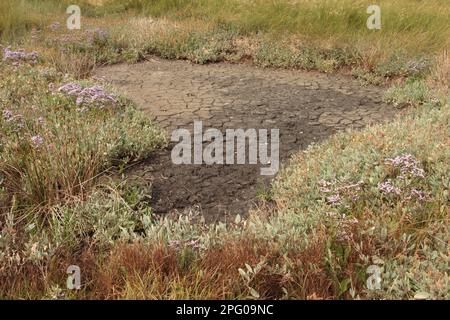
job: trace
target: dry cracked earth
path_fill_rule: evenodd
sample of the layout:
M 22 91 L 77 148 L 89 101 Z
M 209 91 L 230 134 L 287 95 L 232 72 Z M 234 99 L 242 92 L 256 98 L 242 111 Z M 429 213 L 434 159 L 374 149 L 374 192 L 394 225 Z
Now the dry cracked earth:
M 184 61 L 169 61 L 153 58 L 147 62 L 131 65 L 122 64 L 99 69 L 95 76 L 104 78 L 129 97 L 152 119 L 165 129 L 169 138 L 173 129 L 184 128 L 193 133 L 193 120 L 202 120 L 204 129 L 215 128 L 224 133 L 226 129 L 268 129 L 277 128 L 280 133 L 280 162 L 285 162 L 291 154 L 303 149 L 313 142 L 319 142 L 336 132 L 350 127 L 361 128 L 370 123 L 375 123 L 394 117 L 395 110 L 381 101 L 383 88 L 371 86 L 362 87 L 355 79 L 344 76 L 285 70 L 259 69 L 248 65 L 223 63 L 206 65 L 197 65 Z M 152 187 L 149 191 L 154 212 L 160 215 L 194 208 L 201 211 L 208 221 L 213 221 L 238 214 L 245 215 L 250 207 L 256 202 L 259 191 L 267 187 L 272 177 L 260 176 L 260 164 L 252 165 L 217 165 L 174 165 L 171 160 L 171 151 L 175 141 L 165 150 L 161 150 L 131 170 L 129 174 L 144 179 Z

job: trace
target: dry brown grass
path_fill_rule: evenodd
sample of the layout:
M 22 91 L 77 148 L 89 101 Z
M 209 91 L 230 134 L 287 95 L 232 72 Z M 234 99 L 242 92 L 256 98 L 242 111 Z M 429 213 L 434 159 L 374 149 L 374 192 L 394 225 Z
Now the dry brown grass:
M 59 50 L 55 49 L 51 49 L 46 52 L 45 56 L 48 62 L 58 71 L 64 73 L 68 73 L 75 76 L 80 79 L 87 78 L 91 74 L 94 69 L 96 65 L 95 58 L 92 57 L 92 53 L 88 52 L 82 53 L 76 53 L 70 52 L 64 53 Z
M 83 289 L 79 292 L 65 292 L 74 298 L 101 299 L 230 299 L 251 297 L 249 291 L 250 287 L 257 291 L 262 299 L 300 298 L 305 299 L 331 299 L 339 296 L 339 289 L 324 258 L 327 254 L 326 235 L 321 234 L 304 249 L 295 249 L 283 254 L 280 248 L 264 240 L 247 238 L 241 239 L 230 239 L 219 247 L 212 247 L 203 252 L 173 249 L 162 244 L 120 243 L 114 246 L 107 256 L 103 256 L 93 248 L 85 247 L 76 252 L 70 252 L 60 249 L 44 263 L 23 262 L 19 267 L 15 264 L 3 269 L 0 278 L 0 291 L 5 298 L 31 298 L 40 297 L 43 293 L 50 298 L 57 292 L 50 284 L 59 284 L 59 288 L 64 288 L 67 277 L 66 270 L 69 265 L 78 265 L 82 271 Z M 371 243 L 361 238 L 361 243 L 366 243 L 362 252 L 352 252 L 345 263 L 339 262 L 344 267 L 335 276 L 352 279 L 352 285 L 356 288 L 361 286 L 355 267 L 361 253 L 367 254 L 370 250 Z M 261 270 L 253 275 L 247 283 L 239 274 L 238 268 L 246 269 L 245 265 L 255 266 L 263 261 Z M 288 271 L 279 268 L 284 265 L 288 266 Z M 350 247 L 350 243 L 340 243 L 345 247 Z M 332 259 L 340 259 L 337 255 Z
M 435 59 L 436 61 L 434 65 L 428 78 L 428 82 L 431 88 L 433 88 L 437 91 L 444 96 L 449 94 L 450 84 L 450 52 L 447 50 L 443 50 Z

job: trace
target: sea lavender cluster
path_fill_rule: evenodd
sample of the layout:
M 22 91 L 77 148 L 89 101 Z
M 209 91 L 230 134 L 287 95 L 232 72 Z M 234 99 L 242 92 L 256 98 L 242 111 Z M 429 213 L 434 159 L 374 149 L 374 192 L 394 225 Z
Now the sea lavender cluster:
M 419 190 L 415 188 L 414 188 L 412 189 L 411 190 L 411 194 L 410 198 L 414 198 L 420 201 L 428 201 L 430 200 L 430 196 L 426 193 L 423 191 Z
M 9 110 L 11 109 L 6 109 L 4 110 L 3 111 L 3 117 L 5 121 L 9 122 L 13 120 L 14 119 L 14 115 L 13 111 Z
M 91 29 L 87 30 L 88 38 L 91 43 L 100 42 L 104 42 L 108 39 L 109 35 L 108 32 L 100 28 L 94 28 L 96 29 Z
M 44 142 L 44 141 L 43 137 L 39 136 L 40 135 L 36 135 L 31 137 L 31 141 L 33 148 L 39 148 Z
M 334 194 L 336 195 L 332 195 L 328 197 L 327 198 L 327 202 L 332 205 L 338 205 L 340 204 L 342 199 L 341 198 L 339 194 Z
M 19 61 L 23 61 L 36 62 L 38 58 L 38 53 L 35 51 L 28 53 L 23 50 L 24 49 L 20 49 L 17 51 L 13 51 L 9 45 L 8 47 L 4 48 L 3 53 L 3 61 L 7 62 L 10 61 L 14 63 L 18 63 Z
M 378 184 L 378 190 L 384 194 L 388 194 L 399 195 L 401 194 L 401 190 L 393 185 L 391 180 L 388 180 L 384 182 Z
M 418 189 L 413 187 L 414 180 L 406 178 L 416 178 L 425 179 L 425 171 L 420 166 L 420 162 L 410 154 L 406 154 L 391 158 L 385 159 L 385 162 L 401 172 L 395 179 L 401 182 L 402 188 L 396 187 L 391 179 L 385 181 L 378 184 L 378 190 L 385 195 L 392 194 L 397 196 L 401 194 L 405 195 L 404 200 L 409 200 L 428 201 L 430 197 L 428 194 Z
M 406 154 L 392 158 L 386 158 L 386 162 L 394 167 L 399 169 L 401 173 L 400 179 L 403 179 L 409 176 L 421 178 L 425 178 L 425 172 L 420 166 L 420 162 L 416 159 L 410 154 Z
M 21 114 L 15 114 L 12 110 L 8 109 L 4 109 L 2 113 L 4 121 L 11 123 L 13 123 L 17 130 L 23 128 L 24 124 L 23 123 L 23 118 Z
M 344 199 L 350 199 L 353 203 L 359 199 L 359 194 L 362 188 L 363 182 L 364 181 L 360 181 L 356 183 L 340 183 L 335 180 L 331 181 L 327 181 L 322 179 L 318 183 L 320 192 L 327 194 L 332 194 L 326 197 L 327 203 L 331 205 L 341 205 Z
M 95 86 L 86 87 L 74 82 L 69 83 L 65 84 L 58 88 L 58 92 L 71 96 L 76 98 L 76 102 L 77 106 L 85 104 L 93 104 L 101 107 L 106 104 L 113 104 L 117 102 L 116 96 L 108 92 L 100 86 L 94 85 Z

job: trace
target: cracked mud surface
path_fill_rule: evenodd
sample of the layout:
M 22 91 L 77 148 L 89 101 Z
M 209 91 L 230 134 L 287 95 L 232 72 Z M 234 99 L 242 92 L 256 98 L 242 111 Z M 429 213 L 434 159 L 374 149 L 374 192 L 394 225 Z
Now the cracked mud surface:
M 394 117 L 395 109 L 381 102 L 382 88 L 370 86 L 362 88 L 356 80 L 349 77 L 297 71 L 259 69 L 251 66 L 227 64 L 196 65 L 183 61 L 170 61 L 154 59 L 148 62 L 132 65 L 117 65 L 99 69 L 95 75 L 103 77 L 128 96 L 152 119 L 165 129 L 169 137 L 173 129 L 184 128 L 193 133 L 193 122 L 200 119 L 203 123 L 203 131 L 210 127 L 218 129 L 224 134 L 227 128 L 234 129 L 242 128 L 269 129 L 276 128 L 280 130 L 280 159 L 282 164 L 292 154 L 306 147 L 313 142 L 318 142 L 338 131 L 349 127 L 361 128 L 370 123 L 375 123 Z M 152 206 L 155 213 L 163 214 L 192 207 L 199 208 L 208 220 L 224 219 L 227 215 L 245 214 L 256 199 L 257 189 L 268 185 L 271 179 L 260 175 L 260 165 L 174 165 L 170 158 L 172 143 L 167 150 L 158 151 L 151 157 L 133 169 L 130 174 L 140 176 L 151 183 Z

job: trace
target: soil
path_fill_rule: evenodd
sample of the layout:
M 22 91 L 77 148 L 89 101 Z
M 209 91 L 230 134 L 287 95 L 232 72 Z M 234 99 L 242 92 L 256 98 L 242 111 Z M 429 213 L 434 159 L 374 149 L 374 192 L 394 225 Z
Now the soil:
M 348 76 L 286 70 L 259 69 L 249 65 L 223 63 L 204 65 L 196 65 L 186 61 L 170 61 L 153 58 L 147 62 L 131 65 L 116 65 L 98 69 L 95 76 L 104 78 L 129 97 L 152 119 L 166 130 L 169 138 L 174 129 L 184 128 L 193 133 L 193 121 L 202 120 L 204 129 L 215 128 L 225 134 L 225 129 L 268 129 L 277 128 L 280 132 L 280 159 L 282 164 L 294 153 L 305 148 L 312 143 L 320 142 L 336 132 L 352 127 L 358 129 L 368 124 L 380 122 L 393 117 L 397 110 L 382 102 L 383 88 L 374 86 L 362 87 L 358 81 Z M 224 164 L 220 165 L 175 165 L 171 160 L 172 143 L 167 149 L 156 152 L 149 158 L 128 172 L 129 176 L 137 176 L 149 182 L 152 206 L 155 213 L 162 214 L 193 209 L 200 210 L 207 220 L 212 221 L 239 214 L 245 216 L 249 209 L 257 200 L 261 190 L 266 190 L 273 177 L 260 175 L 261 164 L 251 165 Z

